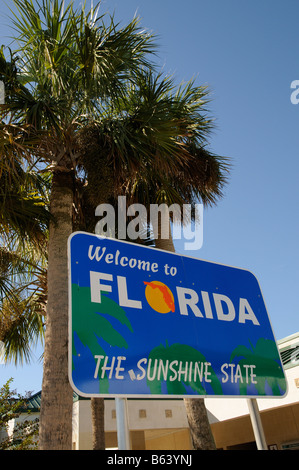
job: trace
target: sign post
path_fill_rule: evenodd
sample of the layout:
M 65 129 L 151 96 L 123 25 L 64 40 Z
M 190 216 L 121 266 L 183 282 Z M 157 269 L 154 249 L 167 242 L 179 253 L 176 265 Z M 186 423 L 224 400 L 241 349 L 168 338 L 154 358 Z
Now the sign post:
M 120 397 L 115 397 L 116 410 L 117 426 L 118 448 L 120 450 L 130 450 L 130 441 L 129 420 L 128 415 L 127 402 L 126 398 Z
M 258 406 L 256 399 L 247 399 L 247 402 L 253 430 L 258 450 L 268 450 L 267 445 L 265 437 Z

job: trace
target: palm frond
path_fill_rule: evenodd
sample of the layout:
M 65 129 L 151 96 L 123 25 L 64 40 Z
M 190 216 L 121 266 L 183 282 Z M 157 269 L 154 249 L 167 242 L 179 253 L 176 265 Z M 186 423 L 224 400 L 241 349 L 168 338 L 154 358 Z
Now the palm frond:
M 10 160 L 4 156 L 0 161 L 0 233 L 3 241 L 13 233 L 17 234 L 21 242 L 25 243 L 25 239 L 29 239 L 38 246 L 47 235 L 48 226 L 51 216 L 47 206 L 49 203 L 48 199 L 49 183 L 47 175 L 40 175 L 32 171 L 26 171 L 16 157 Z
M 2 341 L 4 349 L 4 357 L 6 361 L 21 362 L 25 361 L 29 362 L 31 355 L 32 347 L 39 341 L 43 341 L 44 331 L 43 316 L 45 315 L 47 298 L 47 260 L 44 253 L 37 258 L 30 249 L 25 252 L 21 250 L 14 251 L 2 247 L 0 250 L 0 341 Z
M 1 306 L 0 327 L 0 340 L 3 344 L 3 348 L 2 352 L 5 362 L 12 362 L 16 363 L 30 362 L 32 353 L 32 349 L 39 341 L 43 342 L 44 336 L 44 326 L 43 319 L 38 308 L 36 300 L 32 297 L 23 299 L 15 295 L 13 301 L 11 297 L 7 300 L 3 301 Z

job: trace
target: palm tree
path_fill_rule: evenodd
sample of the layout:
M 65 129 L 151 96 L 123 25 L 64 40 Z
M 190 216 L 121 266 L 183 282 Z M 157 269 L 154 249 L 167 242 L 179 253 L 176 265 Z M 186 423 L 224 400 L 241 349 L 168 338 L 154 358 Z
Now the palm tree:
M 222 195 L 223 188 L 227 181 L 229 166 L 227 159 L 213 154 L 205 148 L 211 127 L 211 121 L 205 116 L 205 105 L 207 101 L 208 91 L 202 87 L 194 88 L 191 81 L 184 89 L 180 88 L 176 94 L 174 99 L 176 115 L 181 120 L 188 123 L 188 133 L 184 137 L 184 142 L 189 154 L 188 164 L 180 167 L 178 173 L 172 172 L 163 173 L 152 168 L 150 170 L 150 177 L 138 174 L 135 179 L 131 179 L 128 184 L 130 188 L 131 201 L 140 202 L 148 207 L 152 203 L 171 205 L 176 203 L 182 210 L 184 203 L 192 206 L 200 201 L 206 206 L 215 204 Z M 193 447 L 198 450 L 212 450 L 216 448 L 204 402 L 201 398 L 195 399 L 184 399 Z M 168 251 L 175 252 L 170 227 L 166 227 L 170 236 L 165 238 L 164 234 L 168 232 L 162 224 L 169 224 L 168 211 L 166 216 L 161 215 L 155 236 L 155 246 L 160 249 Z
M 209 91 L 202 87 L 194 87 L 192 81 L 183 88 L 179 88 L 173 95 L 173 86 L 169 79 L 159 80 L 151 74 L 147 74 L 142 77 L 142 84 L 135 93 L 128 94 L 122 108 L 127 111 L 129 119 L 132 114 L 138 123 L 143 123 L 144 129 L 153 129 L 163 112 L 167 111 L 167 115 L 162 122 L 169 121 L 178 125 L 177 139 L 186 152 L 184 164 L 177 162 L 175 167 L 163 172 L 163 166 L 147 165 L 137 171 L 126 176 L 119 184 L 121 193 L 127 196 L 127 204 L 140 203 L 149 208 L 152 203 L 169 205 L 176 204 L 181 208 L 186 204 L 195 204 L 200 201 L 207 205 L 214 205 L 222 195 L 223 188 L 227 181 L 229 166 L 227 159 L 213 154 L 206 148 L 211 122 L 204 113 Z M 89 158 L 85 167 L 89 173 L 85 196 L 92 200 L 94 206 L 103 202 L 110 195 L 110 202 L 116 204 L 114 200 L 113 186 L 108 183 L 112 180 L 113 170 L 105 165 L 105 173 L 101 175 L 105 182 L 105 195 L 98 189 L 102 186 L 100 177 L 102 161 L 97 159 L 99 154 L 113 152 L 114 134 L 118 132 L 119 122 L 109 121 L 110 140 L 106 137 L 105 146 L 103 142 L 102 127 L 94 124 L 83 137 L 85 151 L 82 158 Z M 194 449 L 215 449 L 215 444 L 211 431 L 203 399 L 184 399 L 190 427 Z M 168 238 L 162 237 L 162 223 L 168 223 L 168 218 L 162 216 L 154 242 L 157 248 L 175 252 L 170 230 Z M 132 121 L 122 122 L 129 140 L 135 129 L 130 128 Z M 141 135 L 138 148 L 145 146 L 153 152 L 153 148 L 143 142 Z M 94 228 L 94 221 L 91 214 L 87 211 Z M 95 171 L 97 161 L 99 166 L 97 171 Z
M 72 3 L 65 6 L 57 1 L 43 0 L 40 4 L 31 0 L 13 0 L 19 12 L 14 16 L 14 25 L 19 33 L 20 50 L 18 60 L 13 56 L 14 63 L 18 63 L 18 74 L 4 77 L 8 101 L 3 111 L 3 119 L 9 117 L 12 125 L 27 126 L 29 134 L 35 142 L 30 153 L 52 171 L 52 180 L 50 209 L 54 220 L 50 223 L 48 257 L 48 298 L 40 434 L 40 449 L 71 449 L 71 435 L 72 392 L 68 383 L 67 370 L 68 303 L 67 294 L 67 239 L 73 229 L 74 218 L 81 211 L 79 206 L 74 214 L 74 202 L 82 201 L 82 191 L 87 193 L 91 201 L 96 187 L 104 198 L 113 197 L 120 187 L 124 189 L 124 183 L 140 174 L 146 182 L 157 172 L 173 175 L 179 181 L 182 168 L 190 177 L 189 164 L 195 157 L 194 146 L 210 126 L 204 115 L 191 114 L 183 116 L 185 91 L 178 100 L 168 93 L 170 81 L 157 79 L 151 71 L 152 65 L 149 61 L 149 53 L 155 50 L 152 37 L 139 30 L 137 18 L 121 29 L 111 18 L 107 27 L 103 17 L 97 18 L 94 12 L 74 11 Z M 83 150 L 87 138 L 101 150 L 89 154 Z M 88 187 L 77 183 L 82 175 L 88 175 Z M 102 188 L 92 182 L 99 183 L 99 176 L 103 172 Z M 155 87 L 148 87 L 148 83 L 153 83 Z M 198 90 L 198 102 L 202 90 Z
M 4 77 L 7 104 L 3 111 L 3 119 L 10 115 L 10 122 L 28 126 L 31 133 L 39 142 L 30 151 L 40 162 L 48 164 L 52 172 L 52 180 L 50 210 L 54 220 L 50 225 L 48 256 L 48 296 L 40 429 L 40 449 L 71 449 L 71 427 L 72 395 L 67 374 L 68 301 L 67 296 L 67 239 L 73 229 L 73 210 L 75 179 L 80 169 L 80 144 L 78 130 L 86 127 L 87 122 L 112 114 L 117 101 L 143 68 L 149 67 L 148 55 L 153 49 L 152 37 L 139 30 L 137 18 L 123 28 L 118 28 L 113 20 L 106 26 L 102 17 L 96 19 L 94 12 L 74 11 L 71 3 L 65 7 L 56 0 L 45 0 L 40 3 L 29 0 L 13 0 L 18 11 L 14 18 L 14 26 L 19 31 L 18 74 Z M 111 155 L 116 175 L 135 169 L 142 164 L 137 149 L 131 144 L 131 152 Z M 170 135 L 168 142 L 169 147 L 179 152 Z M 149 157 L 156 162 L 159 156 L 155 154 Z
M 177 112 L 184 115 L 188 118 L 193 117 L 194 121 L 203 123 L 198 134 L 197 129 L 191 128 L 186 140 L 186 145 L 191 156 L 188 162 L 188 166 L 182 166 L 178 175 L 170 173 L 164 174 L 158 171 L 152 171 L 151 178 L 144 178 L 139 174 L 135 180 L 129 181 L 132 199 L 142 203 L 149 207 L 150 203 L 164 204 L 168 207 L 176 203 L 182 210 L 184 203 L 193 205 L 201 201 L 205 206 L 215 204 L 222 195 L 223 188 L 227 181 L 229 167 L 227 159 L 210 153 L 205 146 L 209 132 L 210 122 L 202 118 L 207 90 L 201 90 L 200 101 L 197 94 L 189 84 L 185 93 L 176 94 L 180 105 Z M 203 398 L 191 399 L 184 399 L 191 436 L 193 448 L 199 450 L 215 450 L 215 444 Z M 160 249 L 168 251 L 175 252 L 174 244 L 172 239 L 170 227 L 165 228 L 162 224 L 169 224 L 167 215 L 162 213 L 158 227 L 158 231 L 155 235 L 155 246 Z M 169 237 L 164 237 L 168 229 Z M 193 116 L 196 111 L 197 116 Z

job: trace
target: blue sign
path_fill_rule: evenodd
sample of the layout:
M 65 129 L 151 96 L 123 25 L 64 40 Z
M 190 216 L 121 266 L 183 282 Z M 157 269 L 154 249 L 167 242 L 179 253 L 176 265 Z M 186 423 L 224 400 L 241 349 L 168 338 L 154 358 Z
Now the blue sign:
M 79 395 L 88 397 L 103 396 L 151 397 L 238 396 L 242 397 L 283 396 L 286 391 L 286 382 L 282 365 L 258 281 L 250 271 L 205 261 L 140 245 L 76 231 L 69 239 L 69 377 L 73 388 Z

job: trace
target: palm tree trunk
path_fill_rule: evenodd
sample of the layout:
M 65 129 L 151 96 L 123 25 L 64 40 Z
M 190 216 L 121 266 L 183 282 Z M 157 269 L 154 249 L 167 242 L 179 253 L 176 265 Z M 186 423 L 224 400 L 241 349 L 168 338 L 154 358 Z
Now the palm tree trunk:
M 191 436 L 192 445 L 195 450 L 216 450 L 216 446 L 209 422 L 207 412 L 203 398 L 193 398 L 191 399 L 184 399 L 187 415 Z
M 216 446 L 208 419 L 207 411 L 205 406 L 204 399 L 200 398 L 196 398 L 188 399 L 184 399 L 191 436 L 192 445 L 194 450 L 216 450 Z M 170 227 L 165 227 L 165 223 L 169 225 L 168 217 L 162 214 L 161 215 L 161 219 L 158 224 L 158 236 L 155 240 L 155 244 L 156 248 L 171 252 L 175 252 L 175 248 L 173 242 Z M 169 229 L 169 239 L 162 238 L 163 234 L 168 233 L 165 230 Z
M 105 450 L 105 442 L 104 419 L 104 398 L 91 398 L 92 423 L 93 445 L 93 450 Z
M 73 393 L 68 378 L 68 280 L 67 257 L 67 243 L 68 237 L 72 232 L 73 181 L 71 173 L 54 173 L 53 178 L 50 209 L 55 221 L 50 223 L 48 258 L 48 297 L 46 321 L 45 344 L 43 371 L 42 396 L 40 417 L 39 448 L 43 450 L 72 450 L 72 417 Z
M 105 409 L 104 398 L 93 397 L 91 400 L 92 425 L 92 432 L 93 450 L 105 450 L 105 430 L 104 411 Z M 84 202 L 89 206 L 90 212 L 94 214 L 94 210 L 92 204 L 90 206 L 90 200 Z M 104 180 L 102 183 L 106 190 L 107 194 L 110 188 L 106 186 Z M 88 230 L 84 224 L 83 230 Z M 94 226 L 96 225 L 96 221 L 94 221 Z

